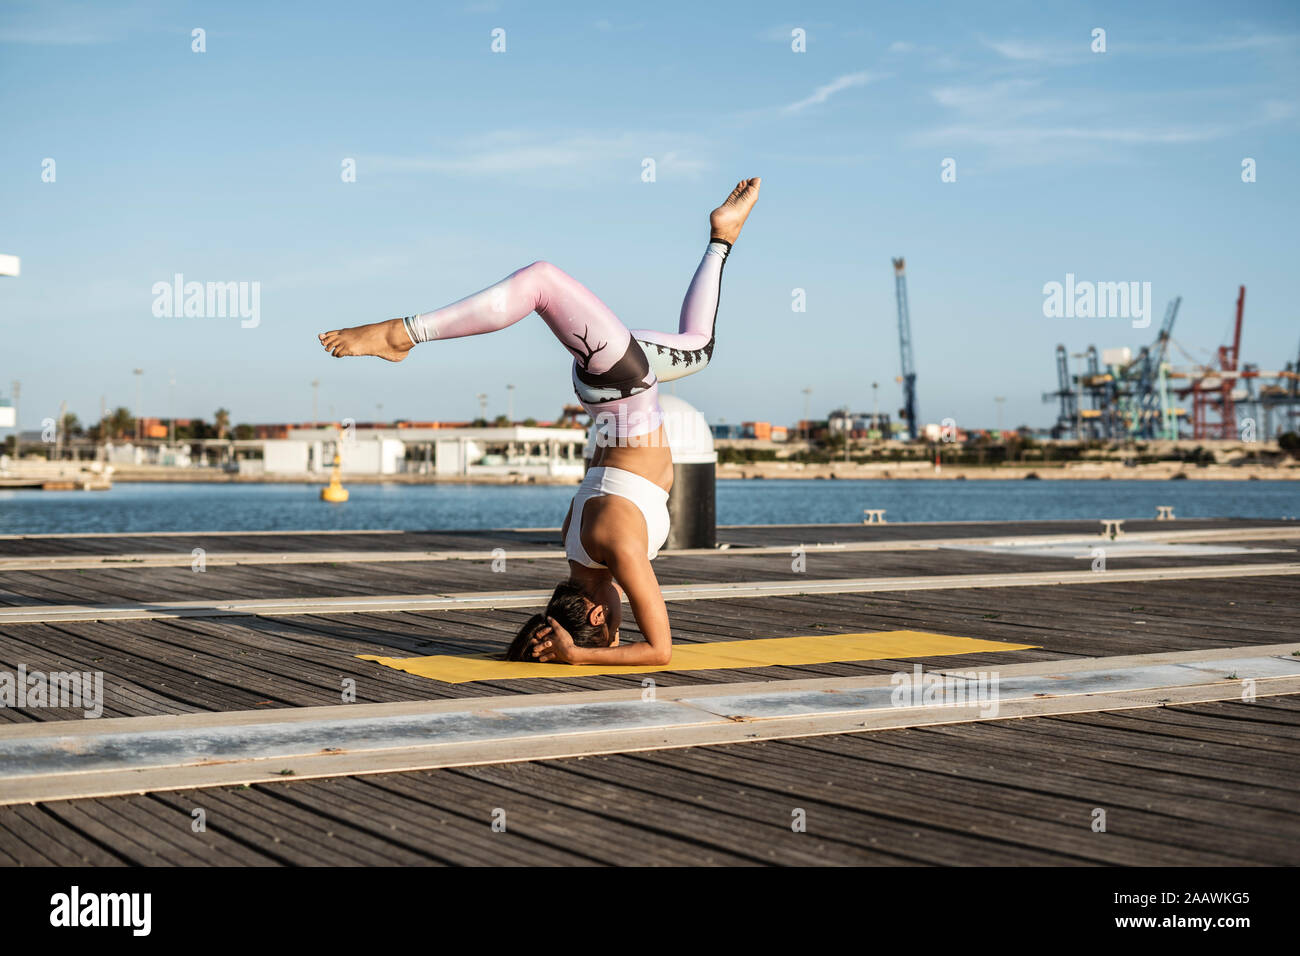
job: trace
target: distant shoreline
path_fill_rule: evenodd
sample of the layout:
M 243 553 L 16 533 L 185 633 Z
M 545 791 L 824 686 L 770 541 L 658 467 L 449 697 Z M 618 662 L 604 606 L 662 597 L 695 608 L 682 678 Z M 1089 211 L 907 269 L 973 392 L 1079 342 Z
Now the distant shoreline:
M 718 481 L 771 480 L 1050 480 L 1087 480 L 1300 481 L 1300 466 L 1230 465 L 1187 466 L 1175 462 L 1126 467 L 1119 463 L 1072 463 L 1070 467 L 1021 465 L 1009 466 L 942 466 L 937 472 L 932 464 L 916 462 L 858 464 L 833 463 L 761 462 L 721 464 L 716 468 Z M 163 470 L 126 468 L 116 470 L 112 476 L 113 483 L 177 483 L 326 485 L 329 474 L 305 476 L 238 475 L 197 469 Z M 426 485 L 449 484 L 577 486 L 576 478 L 515 475 L 447 476 L 396 474 L 392 475 L 348 475 L 343 478 L 344 485 L 395 484 Z
M 1174 462 L 1126 466 L 1119 462 L 1073 463 L 1064 466 L 1020 465 L 977 466 L 945 465 L 938 469 L 929 462 L 874 463 L 868 464 L 846 463 L 805 464 L 794 462 L 758 462 L 718 465 L 718 479 L 879 480 L 1137 480 L 1155 481 L 1176 480 L 1212 480 L 1235 481 L 1256 480 L 1289 481 L 1300 480 L 1300 465 L 1294 464 L 1280 466 L 1251 464 L 1197 466 Z

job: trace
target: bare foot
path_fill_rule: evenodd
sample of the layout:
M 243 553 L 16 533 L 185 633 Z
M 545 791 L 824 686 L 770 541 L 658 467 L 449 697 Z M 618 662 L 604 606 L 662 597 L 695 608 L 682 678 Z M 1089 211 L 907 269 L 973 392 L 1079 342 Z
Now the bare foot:
M 757 177 L 740 181 L 722 205 L 710 213 L 711 236 L 722 239 L 733 244 L 738 236 L 759 195 L 761 179 Z
M 400 318 L 386 321 L 321 333 L 317 335 L 324 348 L 334 357 L 357 356 L 376 356 L 392 362 L 398 362 L 404 359 L 413 346 Z

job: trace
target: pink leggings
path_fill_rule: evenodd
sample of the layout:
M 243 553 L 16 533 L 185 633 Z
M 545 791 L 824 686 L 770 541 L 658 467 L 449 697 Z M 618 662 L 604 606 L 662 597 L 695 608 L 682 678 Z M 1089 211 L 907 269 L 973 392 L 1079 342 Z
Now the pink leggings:
M 535 310 L 559 340 L 574 356 L 572 375 L 576 394 L 594 421 L 618 438 L 653 433 L 662 423 L 657 384 L 700 371 L 709 362 L 714 346 L 714 326 L 719 302 L 721 275 L 731 245 L 715 238 L 709 244 L 682 301 L 678 333 L 627 329 L 612 311 L 591 292 L 556 266 L 539 260 L 486 289 L 443 308 L 402 319 L 412 343 L 482 334 L 509 327 Z

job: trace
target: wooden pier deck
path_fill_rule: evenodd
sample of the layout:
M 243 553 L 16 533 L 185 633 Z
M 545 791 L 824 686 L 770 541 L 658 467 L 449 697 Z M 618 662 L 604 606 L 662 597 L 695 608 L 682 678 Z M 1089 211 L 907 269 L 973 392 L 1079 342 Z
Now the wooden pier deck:
M 1253 702 L 1244 700 L 1235 680 L 1195 700 L 1155 694 L 1120 705 L 982 719 L 964 713 L 926 725 L 691 744 L 668 729 L 656 749 L 602 745 L 579 757 L 530 759 L 531 750 L 450 766 L 194 788 L 162 786 L 84 798 L 23 800 L 0 806 L 0 864 L 318 865 L 415 864 L 1296 864 L 1300 856 L 1300 682 L 1260 679 Z M 0 745 L 54 721 L 60 733 L 104 732 L 121 718 L 165 721 L 183 715 L 257 714 L 278 721 L 310 707 L 348 713 L 340 689 L 351 682 L 357 704 L 404 706 L 564 693 L 579 700 L 642 690 L 644 674 L 568 675 L 560 664 L 541 678 L 442 683 L 357 658 L 499 653 L 566 568 L 554 530 L 487 531 L 0 536 L 0 672 L 95 671 L 105 675 L 103 719 L 88 722 L 76 708 L 0 706 Z M 719 529 L 720 551 L 664 553 L 656 563 L 679 645 L 825 634 L 915 630 L 1029 647 L 961 654 L 655 674 L 660 689 L 880 679 L 914 668 L 984 670 L 1149 655 L 1242 652 L 1300 642 L 1300 523 L 1249 520 L 1127 522 L 1120 540 L 1102 538 L 1096 521 L 737 527 Z M 204 809 L 208 828 L 196 834 L 190 826 L 194 809 Z M 1105 810 L 1106 832 L 1093 830 L 1096 810 Z M 790 826 L 802 810 L 806 832 Z

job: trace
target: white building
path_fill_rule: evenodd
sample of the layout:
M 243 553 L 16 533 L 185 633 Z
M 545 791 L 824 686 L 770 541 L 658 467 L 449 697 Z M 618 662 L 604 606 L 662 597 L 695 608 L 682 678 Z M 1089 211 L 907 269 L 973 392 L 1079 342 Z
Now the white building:
M 337 446 L 342 474 L 431 474 L 441 476 L 513 475 L 581 478 L 583 471 L 581 449 L 586 437 L 581 429 L 517 426 L 471 428 L 356 428 L 340 433 L 337 428 L 291 429 L 286 439 L 263 441 L 263 467 L 266 472 L 284 474 L 316 473 L 330 469 Z
M 189 445 L 182 443 L 171 446 L 164 443 L 149 445 L 137 445 L 129 440 L 117 442 L 106 442 L 102 447 L 102 459 L 112 464 L 130 466 L 153 465 L 157 466 L 190 467 L 192 463 Z
M 165 466 L 218 468 L 248 476 L 264 475 L 318 477 L 329 474 L 337 451 L 343 476 L 426 475 L 445 477 L 515 476 L 581 479 L 583 472 L 582 447 L 587 434 L 580 428 L 510 426 L 473 428 L 400 427 L 339 429 L 334 427 L 289 429 L 284 439 L 205 439 L 181 441 L 172 446 L 160 443 L 109 442 L 99 448 L 100 454 L 109 463 L 121 466 Z M 39 434 L 24 437 L 28 446 L 38 442 Z

